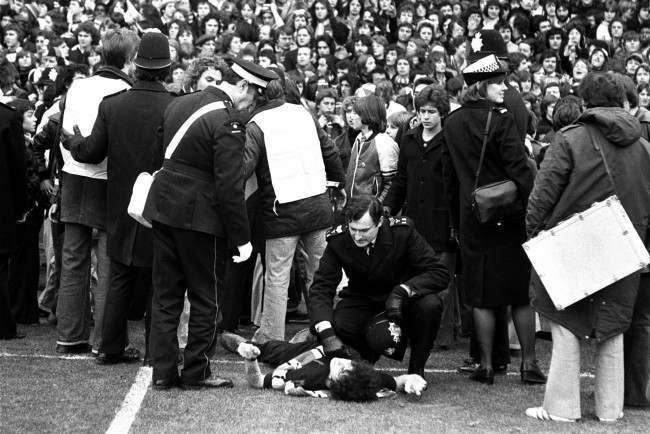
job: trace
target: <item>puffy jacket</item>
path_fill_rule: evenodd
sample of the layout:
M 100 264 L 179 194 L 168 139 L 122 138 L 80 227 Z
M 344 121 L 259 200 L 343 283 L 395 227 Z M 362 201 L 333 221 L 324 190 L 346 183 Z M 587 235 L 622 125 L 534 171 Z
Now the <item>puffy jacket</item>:
M 354 142 L 346 175 L 346 191 L 349 197 L 360 194 L 369 194 L 375 196 L 381 201 L 386 198 L 393 178 L 396 174 L 399 155 L 399 148 L 396 142 L 385 133 L 373 134 L 366 139 L 361 132 Z
M 650 144 L 641 137 L 641 127 L 638 120 L 621 108 L 594 108 L 585 111 L 575 123 L 560 130 L 556 135 L 545 156 L 528 202 L 526 225 L 529 236 L 536 234 L 539 230 L 551 228 L 561 221 L 616 193 L 641 238 L 645 238 L 650 214 Z M 604 340 L 626 331 L 630 324 L 639 283 L 639 273 L 631 275 L 560 311 L 556 310 L 538 276 L 534 272 L 531 281 L 531 304 L 542 315 L 572 331 L 578 338 Z M 615 188 L 607 175 L 601 155 L 596 146 L 602 147 L 616 185 Z

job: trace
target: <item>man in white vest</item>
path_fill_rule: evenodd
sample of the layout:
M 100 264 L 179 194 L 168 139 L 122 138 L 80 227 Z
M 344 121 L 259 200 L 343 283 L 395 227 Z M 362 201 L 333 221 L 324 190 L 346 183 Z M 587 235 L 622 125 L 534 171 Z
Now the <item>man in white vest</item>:
M 269 340 L 284 340 L 287 297 L 291 268 L 296 248 L 300 252 L 305 268 L 305 285 L 308 289 L 326 245 L 325 232 L 333 223 L 333 213 L 326 186 L 327 180 L 337 182 L 342 190 L 345 177 L 339 156 L 332 142 L 306 109 L 302 106 L 285 102 L 282 78 L 270 82 L 265 91 L 266 103 L 254 113 L 246 128 L 245 169 L 247 177 L 256 173 L 260 195 L 260 205 L 259 210 L 263 223 L 265 242 L 265 285 L 261 324 L 253 338 L 255 343 L 263 343 Z
M 106 216 L 107 184 L 107 163 L 105 159 L 98 164 L 88 164 L 75 161 L 69 151 L 60 146 L 64 164 L 62 169 L 61 212 L 60 220 L 66 226 L 62 250 L 62 267 L 57 310 L 57 353 L 78 353 L 91 351 L 89 343 L 91 319 L 89 297 L 91 258 L 94 230 L 98 233 L 97 264 L 98 281 L 94 293 L 94 336 L 91 349 L 98 351 L 100 343 L 105 298 L 108 286 L 109 260 L 107 256 Z M 123 29 L 108 31 L 102 40 L 102 64 L 91 77 L 74 81 L 67 93 L 63 117 L 63 128 L 69 131 L 78 131 L 85 136 L 90 134 L 96 119 L 99 105 L 104 97 L 131 88 L 131 80 L 129 75 L 134 68 L 133 61 L 139 45 L 139 38 L 135 32 Z

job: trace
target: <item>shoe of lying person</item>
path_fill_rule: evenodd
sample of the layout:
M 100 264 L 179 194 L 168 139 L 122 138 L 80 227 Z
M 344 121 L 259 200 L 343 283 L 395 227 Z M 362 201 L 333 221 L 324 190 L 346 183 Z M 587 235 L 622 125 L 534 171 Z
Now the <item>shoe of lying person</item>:
M 246 339 L 234 333 L 226 332 L 222 333 L 220 338 L 222 347 L 228 351 L 232 353 L 237 353 L 239 344 L 246 341 Z

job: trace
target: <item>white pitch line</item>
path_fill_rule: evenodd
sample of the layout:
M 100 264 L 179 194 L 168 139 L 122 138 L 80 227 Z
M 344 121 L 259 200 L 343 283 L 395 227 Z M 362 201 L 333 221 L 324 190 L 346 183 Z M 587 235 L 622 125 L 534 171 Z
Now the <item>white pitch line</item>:
M 115 416 L 105 434 L 124 434 L 128 433 L 132 424 L 133 423 L 143 401 L 152 380 L 152 367 L 140 367 L 134 382 L 125 398 L 119 410 Z
M 88 360 L 93 358 L 89 356 L 58 356 L 38 354 L 31 355 L 27 355 L 4 353 L 0 353 L 0 357 L 21 357 L 28 358 L 32 357 L 37 358 L 62 359 L 81 360 Z M 454 369 L 425 369 L 425 373 L 448 374 L 462 374 Z M 211 359 L 212 362 L 228 364 L 244 364 L 244 361 L 239 360 L 217 359 Z M 377 368 L 380 370 L 390 372 L 403 372 L 407 369 L 399 368 Z M 590 373 L 581 373 L 580 378 L 595 378 L 594 374 Z M 505 374 L 511 376 L 517 376 L 521 374 L 516 371 L 510 371 Z
M 28 358 L 58 359 L 67 360 L 92 360 L 95 358 L 91 356 L 81 355 L 60 355 L 38 354 L 17 354 L 4 352 L 0 352 L 0 357 Z

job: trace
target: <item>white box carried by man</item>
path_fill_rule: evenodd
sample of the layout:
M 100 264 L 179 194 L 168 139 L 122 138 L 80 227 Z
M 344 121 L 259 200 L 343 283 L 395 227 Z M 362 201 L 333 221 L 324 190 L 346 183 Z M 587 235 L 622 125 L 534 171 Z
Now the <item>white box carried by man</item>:
M 618 198 L 614 195 L 600 202 L 595 203 L 588 209 L 561 222 L 551 229 L 541 232 L 535 237 L 523 244 L 524 249 L 556 308 L 562 310 L 576 302 L 647 266 L 650 262 L 650 256 Z

